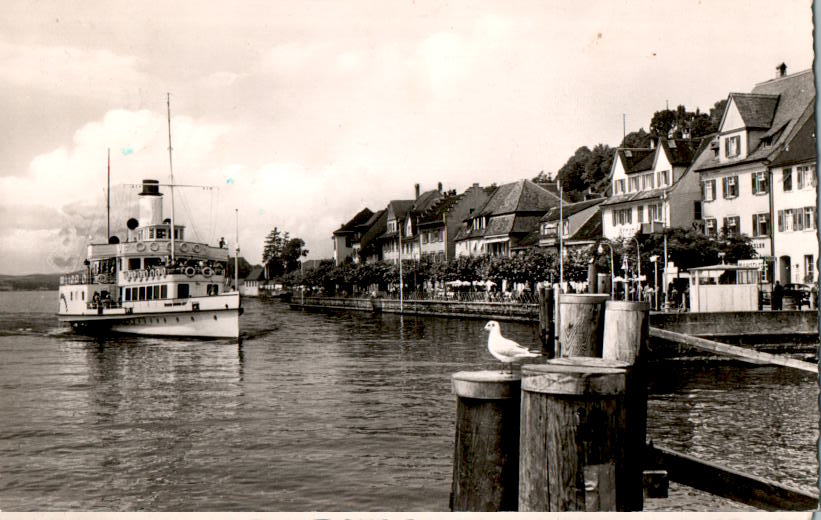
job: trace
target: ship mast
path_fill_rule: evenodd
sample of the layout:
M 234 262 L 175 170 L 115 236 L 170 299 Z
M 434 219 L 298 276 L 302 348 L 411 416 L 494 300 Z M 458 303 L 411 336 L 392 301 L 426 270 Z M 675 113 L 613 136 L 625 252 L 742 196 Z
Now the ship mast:
M 175 259 L 175 243 L 174 204 L 174 191 L 173 187 L 174 183 L 172 153 L 171 127 L 170 104 L 170 93 L 167 93 L 167 107 L 168 129 L 168 146 L 169 158 L 170 180 L 169 186 L 171 198 L 170 236 L 171 251 L 171 262 L 173 263 Z
M 235 257 L 235 267 L 234 272 L 235 286 L 238 293 L 239 289 L 238 272 L 239 270 L 238 265 L 240 249 L 238 240 L 239 240 L 238 212 L 238 208 L 235 208 L 236 232 Z
M 107 200 L 106 204 L 107 214 L 107 222 L 106 243 L 110 243 L 109 242 L 111 236 L 110 229 L 110 148 L 107 149 L 107 183 L 106 194 Z

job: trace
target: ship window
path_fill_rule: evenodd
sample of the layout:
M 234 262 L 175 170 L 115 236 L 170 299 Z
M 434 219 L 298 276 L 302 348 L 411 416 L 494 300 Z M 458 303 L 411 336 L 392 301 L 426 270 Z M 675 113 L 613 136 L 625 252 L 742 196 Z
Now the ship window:
M 158 257 L 148 257 L 144 259 L 144 269 L 149 269 L 163 265 L 162 264 L 162 260 Z
M 70 300 L 73 301 L 74 290 L 73 292 L 72 290 L 69 294 L 70 296 Z
M 180 283 L 182 284 L 178 284 L 177 291 L 177 297 L 180 298 L 188 298 L 189 296 L 189 284 L 185 283 Z
M 153 295 L 154 290 L 153 286 L 147 286 L 146 289 L 146 299 L 149 300 L 153 300 L 154 298 L 154 293 Z
M 160 292 L 162 300 L 167 298 L 167 285 L 161 285 L 160 288 Z
M 140 301 L 144 301 L 146 298 L 146 288 L 144 287 L 139 287 L 139 299 Z
M 85 301 L 85 294 L 83 290 L 81 293 L 81 296 L 82 294 L 81 299 L 83 301 Z
M 140 269 L 140 258 L 129 258 L 128 261 L 128 270 L 136 270 Z
M 164 228 L 158 228 L 157 231 L 157 238 L 160 239 L 165 239 L 167 234 L 166 233 L 166 229 Z
M 126 288 L 124 292 L 124 299 L 125 301 L 129 301 L 130 300 L 131 290 L 130 288 Z
M 150 228 L 149 231 L 149 239 L 154 239 L 155 237 L 155 228 Z

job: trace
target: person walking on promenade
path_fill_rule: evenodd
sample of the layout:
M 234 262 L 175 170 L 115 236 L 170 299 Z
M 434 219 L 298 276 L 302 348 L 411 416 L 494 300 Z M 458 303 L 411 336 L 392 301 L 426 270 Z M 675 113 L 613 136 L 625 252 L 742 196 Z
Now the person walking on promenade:
M 776 281 L 775 285 L 772 292 L 771 299 L 771 310 L 782 310 L 783 294 L 783 287 L 780 283 L 780 281 Z

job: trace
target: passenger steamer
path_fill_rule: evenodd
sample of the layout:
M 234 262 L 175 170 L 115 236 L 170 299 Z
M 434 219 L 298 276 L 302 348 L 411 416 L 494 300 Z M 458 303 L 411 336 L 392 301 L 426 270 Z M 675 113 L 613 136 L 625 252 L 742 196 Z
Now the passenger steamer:
M 240 295 L 237 289 L 231 287 L 227 265 L 229 253 L 222 239 L 218 247 L 185 240 L 185 226 L 173 224 L 173 218 L 163 220 L 163 197 L 157 180 L 144 180 L 139 198 L 139 221 L 132 218 L 128 222 L 127 238 L 122 243 L 115 235 L 104 244 L 90 244 L 83 270 L 62 276 L 60 280 L 58 320 L 80 330 L 92 332 L 100 330 L 143 335 L 231 338 L 239 338 Z M 173 185 L 172 194 L 172 218 L 173 214 Z

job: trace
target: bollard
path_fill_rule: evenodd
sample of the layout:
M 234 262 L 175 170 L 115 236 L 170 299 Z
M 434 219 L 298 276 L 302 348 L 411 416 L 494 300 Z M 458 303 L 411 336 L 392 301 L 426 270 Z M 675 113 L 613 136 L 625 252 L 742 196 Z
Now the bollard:
M 559 344 L 557 357 L 602 357 L 604 315 L 604 302 L 610 299 L 608 294 L 561 294 L 558 307 L 559 311 Z
M 630 477 L 628 481 L 633 485 L 625 489 L 626 511 L 643 511 L 644 490 L 641 482 L 643 471 L 646 465 L 644 454 L 645 450 L 647 407 L 646 354 L 649 340 L 649 304 L 642 302 L 630 302 L 608 301 L 605 306 L 603 358 L 631 363 L 632 368 L 625 395 L 628 420 L 628 443 L 626 447 L 628 466 L 626 470 Z
M 518 498 L 519 428 L 519 413 L 521 389 L 521 376 L 517 373 L 511 375 L 494 371 L 456 372 L 452 377 L 453 392 L 457 397 L 457 413 L 454 451 L 453 476 L 450 506 L 451 511 L 516 511 Z
M 546 365 L 524 365 L 522 371 L 519 482 L 519 511 L 617 511 L 620 483 L 617 477 L 623 474 L 626 427 L 624 396 L 627 373 L 622 363 L 598 359 L 594 361 L 550 360 Z
M 539 295 L 539 334 L 545 355 L 549 358 L 555 357 L 555 324 L 554 320 L 555 308 L 554 292 L 551 287 L 539 287 L 538 293 Z

